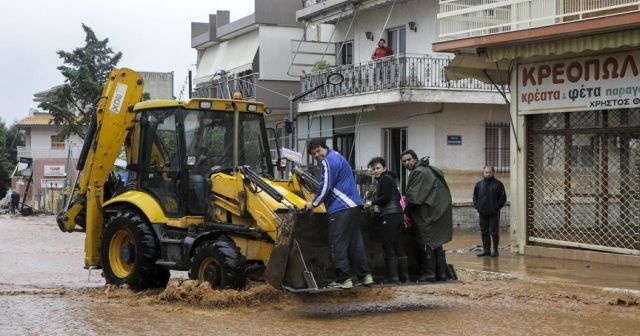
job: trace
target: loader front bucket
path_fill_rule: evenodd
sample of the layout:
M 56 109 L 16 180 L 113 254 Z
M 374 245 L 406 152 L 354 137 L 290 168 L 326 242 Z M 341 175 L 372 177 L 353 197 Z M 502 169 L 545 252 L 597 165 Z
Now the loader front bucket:
M 335 280 L 336 275 L 331 258 L 331 252 L 328 239 L 328 229 L 326 214 L 306 213 L 293 214 L 290 221 L 291 226 L 280 233 L 265 273 L 266 280 L 276 288 L 292 292 L 331 291 L 335 289 L 325 289 L 326 285 Z M 382 243 L 383 238 L 379 217 L 371 211 L 362 211 L 361 216 L 363 238 L 367 252 L 369 264 L 377 287 L 400 286 L 394 283 L 384 283 L 386 271 Z M 411 230 L 403 233 L 401 238 L 409 258 L 409 273 L 411 281 L 402 285 L 417 284 L 418 275 L 417 246 L 414 239 L 415 233 Z M 288 237 L 283 237 L 282 233 L 286 233 Z

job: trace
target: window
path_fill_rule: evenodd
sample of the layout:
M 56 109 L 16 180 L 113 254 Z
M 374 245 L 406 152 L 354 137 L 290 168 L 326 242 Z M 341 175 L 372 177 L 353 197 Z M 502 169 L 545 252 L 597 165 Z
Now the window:
M 353 41 L 344 41 L 346 42 L 338 43 L 337 49 L 338 49 L 337 60 L 339 65 L 348 65 L 353 64 Z M 341 50 L 339 49 L 342 48 Z
M 51 149 L 64 149 L 65 147 L 65 141 L 64 137 L 57 135 L 52 135 L 51 138 Z
M 394 52 L 394 54 L 402 54 L 406 52 L 406 27 L 398 27 L 387 30 L 387 44 Z
M 494 167 L 496 172 L 505 172 L 510 170 L 510 150 L 509 127 L 509 123 L 499 122 L 488 122 L 485 126 L 485 165 Z
M 387 169 L 398 175 L 400 182 L 399 186 L 404 190 L 405 183 L 407 175 L 407 171 L 401 166 L 401 153 L 407 149 L 407 128 L 390 128 L 386 129 L 383 129 L 383 156 L 387 163 Z

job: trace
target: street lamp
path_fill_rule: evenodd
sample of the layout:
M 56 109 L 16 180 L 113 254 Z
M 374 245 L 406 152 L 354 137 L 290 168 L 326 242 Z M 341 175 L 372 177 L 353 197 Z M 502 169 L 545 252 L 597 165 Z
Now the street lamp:
M 344 80 L 344 76 L 340 73 L 335 72 L 327 74 L 324 83 L 319 84 L 312 88 L 295 95 L 289 96 L 289 111 L 288 120 L 285 122 L 289 124 L 289 141 L 288 145 L 289 149 L 293 149 L 293 132 L 291 126 L 293 122 L 293 111 L 295 102 L 311 93 L 328 84 L 333 86 L 340 85 Z M 291 171 L 289 168 L 289 172 Z

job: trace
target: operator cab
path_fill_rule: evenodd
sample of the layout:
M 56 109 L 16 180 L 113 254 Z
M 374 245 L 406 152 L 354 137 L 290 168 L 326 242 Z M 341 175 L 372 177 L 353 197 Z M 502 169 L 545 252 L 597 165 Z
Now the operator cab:
M 234 106 L 238 107 L 238 166 L 248 166 L 259 175 L 272 176 L 273 171 L 263 118 L 256 104 L 209 99 L 195 99 L 183 104 L 177 104 L 173 101 L 167 101 L 169 106 L 162 107 L 162 101 L 156 102 L 149 108 L 139 107 L 142 103 L 136 105 L 135 110 L 141 113 L 139 139 L 129 139 L 138 142 L 138 146 L 132 146 L 134 152 L 137 148 L 139 155 L 132 153 L 129 162 L 133 162 L 137 170 L 136 176 L 140 188 L 156 198 L 168 217 L 182 217 L 188 215 L 202 215 L 205 210 L 205 197 L 208 186 L 207 181 L 212 173 L 234 171 Z

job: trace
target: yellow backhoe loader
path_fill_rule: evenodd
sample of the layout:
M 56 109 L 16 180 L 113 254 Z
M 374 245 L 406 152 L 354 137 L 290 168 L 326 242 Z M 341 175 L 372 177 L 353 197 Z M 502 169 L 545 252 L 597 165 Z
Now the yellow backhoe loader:
M 313 177 L 296 168 L 290 179 L 277 180 L 272 177 L 274 167 L 269 148 L 264 118 L 265 108 L 262 103 L 237 99 L 206 99 L 142 101 L 143 81 L 135 71 L 123 68 L 113 70 L 104 88 L 88 131 L 77 166 L 80 173 L 69 202 L 56 219 L 61 231 L 72 232 L 79 226 L 85 230 L 85 266 L 102 269 L 107 284 L 126 284 L 135 290 L 167 286 L 171 270 L 189 271 L 190 278 L 208 282 L 215 288 L 243 289 L 249 279 L 263 279 L 278 289 L 293 291 L 319 291 L 335 277 L 328 245 L 324 207 L 319 207 L 313 212 L 304 211 L 305 201 L 311 200 L 317 183 Z M 363 233 L 375 279 L 382 279 L 384 272 L 380 229 L 365 214 Z M 126 182 L 113 172 L 114 164 L 121 155 L 126 156 Z M 417 269 L 411 267 L 412 278 L 416 278 Z

